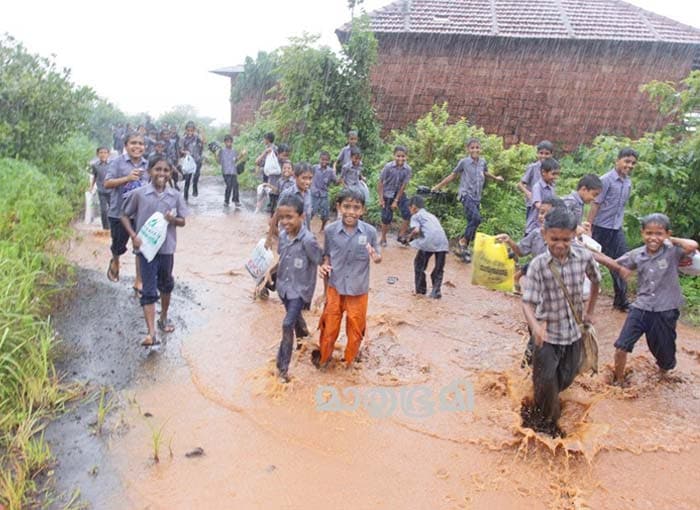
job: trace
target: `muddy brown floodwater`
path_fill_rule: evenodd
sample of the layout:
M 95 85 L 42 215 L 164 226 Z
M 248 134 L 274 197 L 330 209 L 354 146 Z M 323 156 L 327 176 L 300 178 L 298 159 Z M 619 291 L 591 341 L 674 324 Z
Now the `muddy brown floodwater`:
M 145 332 L 138 302 L 130 294 L 133 259 L 125 256 L 122 282 L 110 284 L 104 275 L 109 260 L 108 237 L 98 235 L 94 226 L 78 225 L 67 255 L 79 267 L 78 293 L 56 318 L 65 358 L 58 364 L 73 379 L 89 382 L 90 390 L 109 386 L 112 405 L 101 434 L 95 435 L 96 401 L 81 404 L 51 427 L 48 434 L 57 454 L 56 487 L 64 499 L 79 487 L 81 499 L 93 508 L 222 508 L 374 508 L 467 509 L 568 508 L 575 509 L 698 508 L 700 504 L 700 330 L 679 326 L 678 366 L 671 377 L 661 381 L 643 340 L 629 361 L 631 386 L 623 390 L 609 386 L 614 341 L 625 316 L 611 310 L 610 299 L 601 298 L 597 323 L 601 344 L 602 373 L 594 377 L 580 377 L 563 395 L 565 440 L 542 437 L 520 426 L 520 402 L 531 390 L 529 373 L 519 367 L 526 333 L 518 298 L 470 285 L 470 267 L 449 257 L 441 301 L 412 297 L 412 251 L 390 242 L 381 264 L 372 266 L 367 339 L 363 342 L 362 360 L 349 370 L 336 366 L 320 373 L 309 362 L 318 332 L 294 354 L 289 385 L 278 384 L 273 369 L 284 310 L 275 294 L 267 302 L 251 301 L 252 280 L 242 266 L 265 229 L 266 216 L 253 214 L 251 202 L 245 211 L 232 212 L 220 206 L 223 189 L 219 178 L 205 177 L 186 227 L 179 230 L 175 266 L 176 286 L 172 311 L 178 329 L 159 353 L 146 354 L 138 344 Z M 310 326 L 318 323 L 318 309 L 306 313 Z M 159 463 L 153 461 L 154 441 L 158 443 Z M 396 284 L 387 284 L 387 276 L 398 276 Z

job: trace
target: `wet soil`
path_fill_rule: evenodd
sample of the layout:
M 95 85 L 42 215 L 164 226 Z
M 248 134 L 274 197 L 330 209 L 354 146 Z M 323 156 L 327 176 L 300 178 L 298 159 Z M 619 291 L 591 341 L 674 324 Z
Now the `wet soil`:
M 59 505 L 79 488 L 81 501 L 93 508 L 628 508 L 696 508 L 700 492 L 696 474 L 700 466 L 700 330 L 679 326 L 678 368 L 661 379 L 643 341 L 629 360 L 629 388 L 621 389 L 609 386 L 614 341 L 625 316 L 611 310 L 610 299 L 601 298 L 597 322 L 602 370 L 596 377 L 581 377 L 562 395 L 565 438 L 554 439 L 520 426 L 520 404 L 532 391 L 529 373 L 520 367 L 526 332 L 518 298 L 470 285 L 470 267 L 449 256 L 441 301 L 412 296 L 412 251 L 390 241 L 381 264 L 372 266 L 367 337 L 363 343 L 361 361 L 349 370 L 336 363 L 321 373 L 311 365 L 310 354 L 318 337 L 317 331 L 295 351 L 287 386 L 274 377 L 274 359 L 279 342 L 283 308 L 275 294 L 267 301 L 252 301 L 253 281 L 242 266 L 265 229 L 266 216 L 254 213 L 250 198 L 239 212 L 222 207 L 223 186 L 219 177 L 205 177 L 198 198 L 191 198 L 193 215 L 178 235 L 172 314 L 177 330 L 158 353 L 147 353 L 138 345 L 145 331 L 138 301 L 130 295 L 134 258 L 125 256 L 121 283 L 106 281 L 109 237 L 99 235 L 95 226 L 78 225 L 68 255 L 78 268 L 78 291 L 57 317 L 55 325 L 62 338 L 60 367 L 67 379 L 84 382 L 88 396 L 107 386 L 111 405 L 100 434 L 96 434 L 97 398 L 86 399 L 52 425 L 47 434 L 58 459 L 54 475 Z M 321 311 L 313 309 L 305 315 L 310 326 L 316 326 Z M 341 335 L 336 359 L 341 357 L 345 337 Z M 388 285 L 389 275 L 399 279 Z

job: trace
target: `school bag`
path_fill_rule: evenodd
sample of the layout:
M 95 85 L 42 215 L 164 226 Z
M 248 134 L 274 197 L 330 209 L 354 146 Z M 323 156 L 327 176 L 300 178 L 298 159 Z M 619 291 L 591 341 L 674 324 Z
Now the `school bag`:
M 195 173 L 197 165 L 194 159 L 190 154 L 186 154 L 185 156 L 181 158 L 179 163 L 183 173 L 186 175 L 190 175 Z
M 157 211 L 148 218 L 139 231 L 137 235 L 142 241 L 139 251 L 146 259 L 149 262 L 151 262 L 162 246 L 166 238 L 168 223 L 163 214 Z
M 281 168 L 277 157 L 272 150 L 266 157 L 263 169 L 265 175 L 270 176 L 281 175 Z
M 570 297 L 563 281 L 561 275 L 554 265 L 553 259 L 548 265 L 563 292 L 574 318 L 582 333 L 581 340 L 581 357 L 578 369 L 578 374 L 588 374 L 592 375 L 598 373 L 598 351 L 597 334 L 593 325 L 584 323 L 574 309 L 573 303 Z

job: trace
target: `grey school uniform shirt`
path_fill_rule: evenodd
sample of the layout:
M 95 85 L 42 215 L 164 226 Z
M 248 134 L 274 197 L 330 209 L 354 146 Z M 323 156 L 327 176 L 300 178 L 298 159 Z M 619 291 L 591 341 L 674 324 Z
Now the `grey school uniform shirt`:
M 220 150 L 218 159 L 221 165 L 223 175 L 232 175 L 236 174 L 236 163 L 237 153 L 234 148 L 229 149 L 225 147 Z
M 102 162 L 99 159 L 91 164 L 92 175 L 93 174 L 95 178 L 95 185 L 98 192 L 102 194 L 109 193 L 111 190 L 104 189 L 104 183 L 105 177 L 110 166 L 110 161 Z
M 446 235 L 437 217 L 423 208 L 410 217 L 410 229 L 419 228 L 421 236 L 411 241 L 411 246 L 425 252 L 445 252 L 449 251 L 449 243 Z
M 553 257 L 548 250 L 532 260 L 528 269 L 528 285 L 524 287 L 523 302 L 535 305 L 535 315 L 538 321 L 546 321 L 547 343 L 558 345 L 569 345 L 580 339 L 581 332 L 562 289 L 549 266 L 551 260 L 561 276 L 578 316 L 582 319 L 583 309 L 583 288 L 585 276 L 589 278 L 592 283 L 600 283 L 600 273 L 590 252 L 586 249 L 572 244 L 567 259 L 563 264 Z
M 380 175 L 380 180 L 383 184 L 383 193 L 384 197 L 395 198 L 402 185 L 407 184 L 412 176 L 412 170 L 410 166 L 406 164 L 399 168 L 393 161 L 385 165 Z
M 517 245 L 523 257 L 532 253 L 533 256 L 537 256 L 547 251 L 547 247 L 543 237 L 541 228 L 537 228 L 528 233 Z
M 579 194 L 578 191 L 572 191 L 570 194 L 562 198 L 563 201 L 569 211 L 573 213 L 576 219 L 578 225 L 582 224 L 583 218 L 584 203 Z
M 325 238 L 323 255 L 329 257 L 332 268 L 328 283 L 335 288 L 340 295 L 360 296 L 369 292 L 369 271 L 370 257 L 366 247 L 369 242 L 376 252 L 381 253 L 377 239 L 377 232 L 374 227 L 360 220 L 354 230 L 348 233 L 345 229 L 341 219 L 326 226 L 324 232 Z
M 363 169 L 362 165 L 354 166 L 350 163 L 343 166 L 341 172 L 340 178 L 343 180 L 345 187 L 354 187 L 359 186 L 360 178 Z
M 341 168 L 347 164 L 351 163 L 351 149 L 350 145 L 346 145 L 340 152 L 336 160 L 341 162 Z
M 132 162 L 126 154 L 122 154 L 111 162 L 105 176 L 105 181 L 124 177 L 130 174 L 133 170 L 138 168 L 142 170 L 141 177 L 139 180 L 126 183 L 115 188 L 111 188 L 110 206 L 108 212 L 108 216 L 112 218 L 120 218 L 122 214 L 122 209 L 125 196 L 134 190 L 148 183 L 147 162 L 145 158 L 141 158 L 137 163 Z
M 460 178 L 458 196 L 459 200 L 466 198 L 480 203 L 485 180 L 485 174 L 488 170 L 487 162 L 483 157 L 476 160 L 469 156 L 459 161 L 452 173 L 459 174 Z
M 540 160 L 530 164 L 526 168 L 525 173 L 521 179 L 520 182 L 524 184 L 527 189 L 532 192 L 534 186 L 541 178 L 541 164 Z M 527 207 L 531 207 L 534 202 L 526 197 L 525 201 Z
M 320 197 L 328 197 L 328 190 L 331 184 L 336 182 L 336 176 L 332 167 L 328 166 L 322 169 L 319 163 L 313 167 L 314 171 L 311 187 L 311 192 L 313 196 Z
M 667 240 L 655 254 L 649 254 L 645 245 L 630 251 L 616 260 L 622 266 L 637 271 L 637 299 L 630 305 L 644 311 L 661 312 L 680 308 L 684 302 L 679 282 L 678 269 L 679 262 L 686 252 L 680 247 L 674 245 Z
M 278 293 L 281 298 L 290 299 L 300 298 L 306 303 L 311 303 L 316 283 L 317 268 L 322 259 L 322 251 L 315 238 L 303 224 L 300 230 L 294 238 L 290 237 L 285 230 L 280 231 L 278 251 L 280 255 L 276 283 Z
M 312 204 L 311 195 L 310 191 L 303 192 L 297 187 L 296 182 L 293 181 L 291 186 L 285 188 L 280 194 L 280 200 L 285 196 L 295 194 L 302 198 L 304 206 L 305 224 L 307 228 L 310 228 L 311 218 L 313 210 Z
M 534 185 L 532 193 L 533 197 L 532 204 L 540 203 L 546 199 L 555 197 L 555 185 L 551 184 L 547 184 L 544 180 L 540 180 Z M 538 220 L 539 212 L 537 208 L 533 207 L 530 211 L 526 223 L 526 228 L 525 230 L 526 234 L 537 228 L 541 227 Z
M 169 211 L 174 211 L 175 216 L 184 217 L 189 216 L 189 210 L 181 193 L 171 187 L 166 185 L 165 189 L 159 193 L 150 183 L 130 194 L 125 200 L 123 213 L 128 217 L 135 216 L 135 229 L 137 233 L 154 212 L 159 212 L 164 215 Z M 177 242 L 176 226 L 168 223 L 166 238 L 158 253 L 164 255 L 174 254 Z
M 608 229 L 619 230 L 622 226 L 625 206 L 631 194 L 631 181 L 629 177 L 622 178 L 616 169 L 612 169 L 601 177 L 602 189 L 600 193 L 595 199 L 595 203 L 599 204 L 599 209 L 593 221 L 593 225 Z

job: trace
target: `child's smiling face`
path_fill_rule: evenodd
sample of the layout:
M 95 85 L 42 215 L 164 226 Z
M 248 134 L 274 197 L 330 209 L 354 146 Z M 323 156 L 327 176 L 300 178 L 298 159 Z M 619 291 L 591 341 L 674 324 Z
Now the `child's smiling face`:
M 643 227 L 641 231 L 642 237 L 648 253 L 653 254 L 657 252 L 661 247 L 666 239 L 670 236 L 670 232 L 663 226 L 655 223 L 649 223 Z
M 395 164 L 397 167 L 401 167 L 405 164 L 406 160 L 406 153 L 403 151 L 399 150 L 394 153 L 394 158 Z
M 160 160 L 149 170 L 149 174 L 151 179 L 151 182 L 156 189 L 160 190 L 164 189 L 170 179 L 172 174 L 172 170 L 170 164 L 164 160 Z
M 481 153 L 481 147 L 480 143 L 474 142 L 467 146 L 467 150 L 470 156 L 475 160 L 479 158 Z
M 307 191 L 310 187 L 312 182 L 313 176 L 312 172 L 308 171 L 309 172 L 305 171 L 296 177 L 296 184 L 298 189 L 303 192 Z
M 359 201 L 351 198 L 347 198 L 337 205 L 337 211 L 338 215 L 342 220 L 344 226 L 352 228 L 356 226 L 365 209 L 363 204 Z
M 304 217 L 303 214 L 299 214 L 294 207 L 287 205 L 277 206 L 277 214 L 278 220 L 287 234 L 291 236 L 296 236 L 302 226 Z
M 132 136 L 126 143 L 126 151 L 128 156 L 132 159 L 138 159 L 142 157 L 145 149 L 144 138 L 140 136 Z

